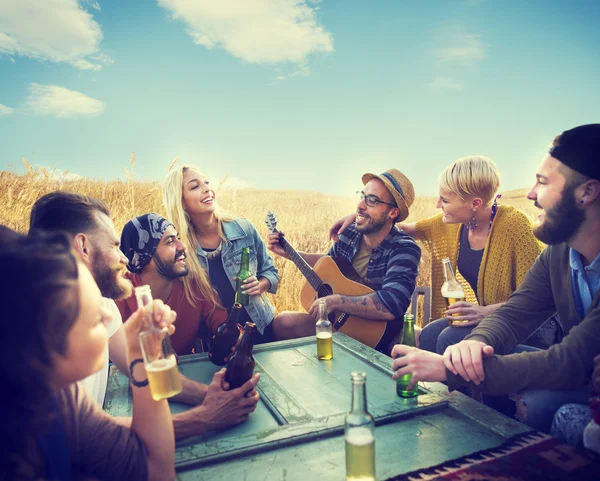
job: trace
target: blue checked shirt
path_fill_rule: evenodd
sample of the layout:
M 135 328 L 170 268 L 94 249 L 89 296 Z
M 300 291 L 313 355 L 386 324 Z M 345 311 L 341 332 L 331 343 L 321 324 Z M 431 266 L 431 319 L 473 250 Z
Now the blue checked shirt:
M 366 275 L 368 284 L 376 293 L 379 299 L 383 304 L 397 319 L 402 317 L 407 310 L 410 303 L 412 294 L 415 288 L 421 251 L 413 238 L 398 229 L 394 226 L 386 238 L 371 253 Z M 362 236 L 356 229 L 356 225 L 352 223 L 339 237 L 339 239 L 331 248 L 327 255 L 342 257 L 351 262 L 360 248 Z

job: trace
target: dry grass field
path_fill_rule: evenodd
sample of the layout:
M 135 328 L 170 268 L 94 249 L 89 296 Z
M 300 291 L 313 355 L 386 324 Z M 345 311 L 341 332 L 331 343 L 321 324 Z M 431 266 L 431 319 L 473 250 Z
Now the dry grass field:
M 115 225 L 118 233 L 127 221 L 138 215 L 149 212 L 164 213 L 161 200 L 161 185 L 156 182 L 138 182 L 131 179 L 135 163 L 132 157 L 131 169 L 126 172 L 128 180 L 124 181 L 117 180 L 109 181 L 86 179 L 68 181 L 60 179 L 43 169 L 34 169 L 24 160 L 28 173 L 21 175 L 4 171 L 0 173 L 0 223 L 21 232 L 27 232 L 30 209 L 37 199 L 47 193 L 59 189 L 77 192 L 101 198 L 109 204 Z M 264 222 L 265 214 L 270 210 L 276 213 L 279 219 L 279 228 L 286 233 L 287 239 L 296 249 L 311 252 L 326 252 L 330 245 L 328 231 L 332 222 L 355 208 L 357 199 L 351 197 L 329 196 L 317 192 L 243 189 L 239 190 L 227 188 L 226 180 L 216 191 L 217 198 L 222 208 L 238 216 L 248 218 L 256 227 L 264 239 L 268 232 Z M 305 280 L 293 264 L 276 257 L 275 262 L 281 276 L 279 291 L 272 299 L 278 311 L 287 310 L 301 310 L 297 293 Z M 437 213 L 434 197 L 417 197 L 412 207 L 408 221 L 414 221 Z M 516 206 L 529 214 L 531 218 L 537 209 L 525 197 L 526 189 L 503 193 L 502 203 Z M 430 258 L 427 252 L 423 250 L 418 285 L 429 285 Z

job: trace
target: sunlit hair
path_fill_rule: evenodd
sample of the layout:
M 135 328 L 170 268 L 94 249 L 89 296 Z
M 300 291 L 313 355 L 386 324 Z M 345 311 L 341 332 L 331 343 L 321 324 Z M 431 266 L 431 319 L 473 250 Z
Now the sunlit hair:
M 454 162 L 443 171 L 439 177 L 439 186 L 443 189 L 456 194 L 464 201 L 470 198 L 481 198 L 485 207 L 489 206 L 499 188 L 500 182 L 500 174 L 494 162 L 489 158 L 482 156 L 469 156 L 458 159 Z
M 80 307 L 78 283 L 79 274 L 77 262 L 71 250 L 71 240 L 63 234 L 50 234 L 41 232 L 25 237 L 2 227 L 0 231 L 0 263 L 3 275 L 8 280 L 0 291 L 0 302 L 4 309 L 0 315 L 3 331 L 0 341 L 0 360 L 5 367 L 0 375 L 0 382 L 6 395 L 0 397 L 0 421 L 3 431 L 4 448 L 0 450 L 0 479 L 14 479 L 15 472 L 24 461 L 31 444 L 36 442 L 35 435 L 48 425 L 52 418 L 49 403 L 54 391 L 52 383 L 56 358 L 66 354 L 68 347 L 67 337 L 79 314 Z
M 168 218 L 176 227 L 180 235 L 182 242 L 187 246 L 188 252 L 186 263 L 189 269 L 189 274 L 183 278 L 185 295 L 188 301 L 194 305 L 200 300 L 194 293 L 193 285 L 196 284 L 199 288 L 201 296 L 215 306 L 220 305 L 218 293 L 213 289 L 205 269 L 201 266 L 196 253 L 198 245 L 194 227 L 189 216 L 183 207 L 183 176 L 187 170 L 192 170 L 202 174 L 197 167 L 189 165 L 174 166 L 163 182 L 162 193 L 163 204 Z M 220 210 L 217 203 L 214 217 L 218 224 L 218 231 L 221 238 L 226 242 L 222 224 L 234 220 L 234 217 Z

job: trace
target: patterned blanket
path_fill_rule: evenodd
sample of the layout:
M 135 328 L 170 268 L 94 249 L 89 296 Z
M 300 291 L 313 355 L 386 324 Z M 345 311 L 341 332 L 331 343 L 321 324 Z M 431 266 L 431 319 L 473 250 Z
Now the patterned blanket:
M 533 432 L 515 436 L 496 448 L 477 452 L 433 467 L 390 478 L 386 481 L 600 481 L 600 456 L 586 450 L 577 450 L 548 435 L 537 432 Z

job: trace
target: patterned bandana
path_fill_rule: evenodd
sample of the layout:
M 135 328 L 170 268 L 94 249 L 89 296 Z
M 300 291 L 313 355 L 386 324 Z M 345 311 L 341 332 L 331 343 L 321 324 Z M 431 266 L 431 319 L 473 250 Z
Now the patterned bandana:
M 124 226 L 121 237 L 121 249 L 129 260 L 127 267 L 132 273 L 138 273 L 150 262 L 159 243 L 166 229 L 173 224 L 158 214 L 150 213 L 138 217 L 130 221 Z

